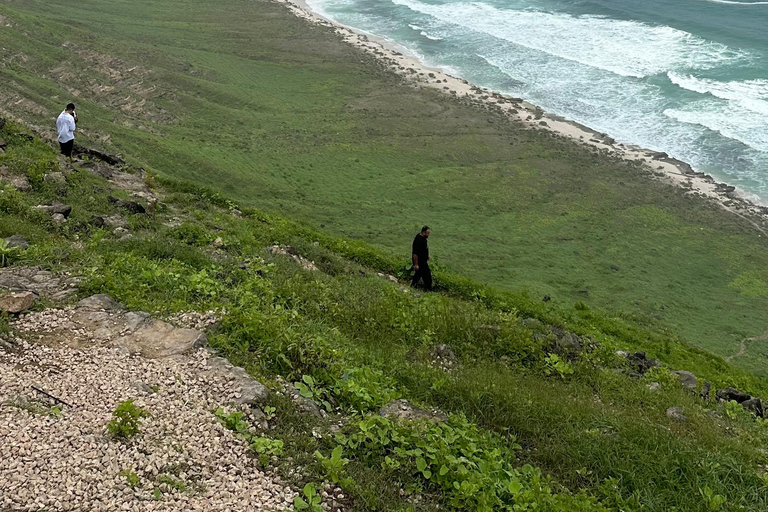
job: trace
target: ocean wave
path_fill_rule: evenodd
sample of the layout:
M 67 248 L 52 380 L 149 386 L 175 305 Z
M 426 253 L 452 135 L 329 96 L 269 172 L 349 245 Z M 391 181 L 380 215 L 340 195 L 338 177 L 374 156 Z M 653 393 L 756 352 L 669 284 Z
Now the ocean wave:
M 748 109 L 739 108 L 732 102 L 724 102 L 716 100 L 702 100 L 691 104 L 679 109 L 668 109 L 664 111 L 664 115 L 679 122 L 703 126 L 726 137 L 740 142 L 753 149 L 764 153 L 768 151 L 768 119 L 763 115 Z
M 764 5 L 768 5 L 768 2 L 764 1 L 752 2 L 741 2 L 729 0 L 706 0 L 706 2 L 732 5 L 745 6 Z
M 691 75 L 678 74 L 671 72 L 667 74 L 671 82 L 685 89 L 703 94 L 710 94 L 718 98 L 734 102 L 743 108 L 760 114 L 768 116 L 768 80 L 761 79 L 740 81 L 723 82 L 711 79 L 697 78 Z
M 425 31 L 421 31 L 420 34 L 421 35 L 426 38 L 433 41 L 438 41 L 443 40 L 443 38 L 435 36 L 433 36 L 429 34 Z
M 593 15 L 574 16 L 569 14 L 538 11 L 519 11 L 496 8 L 479 2 L 440 4 L 430 4 L 414 0 L 390 0 L 395 4 L 432 17 L 440 21 L 492 36 L 525 47 L 623 76 L 640 78 L 679 69 L 707 70 L 735 60 L 751 59 L 751 54 L 710 41 L 671 27 L 651 25 L 634 21 L 617 20 Z

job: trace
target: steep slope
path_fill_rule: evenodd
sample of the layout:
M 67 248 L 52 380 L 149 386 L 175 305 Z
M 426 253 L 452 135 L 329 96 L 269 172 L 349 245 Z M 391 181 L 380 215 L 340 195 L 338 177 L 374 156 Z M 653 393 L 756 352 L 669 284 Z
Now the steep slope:
M 271 468 L 302 492 L 304 501 L 321 500 L 325 507 L 352 510 L 523 510 L 536 504 L 539 510 L 759 511 L 765 509 L 765 422 L 735 402 L 720 403 L 715 395 L 742 399 L 725 388 L 732 385 L 751 395 L 768 395 L 767 383 L 687 344 L 668 330 L 659 330 L 581 304 L 571 309 L 488 288 L 454 274 L 438 271 L 439 293 L 416 293 L 397 280 L 403 259 L 234 202 L 213 191 L 192 184 L 160 179 L 150 172 L 89 157 L 72 168 L 61 164 L 54 151 L 18 124 L 7 123 L 0 134 L 8 144 L 0 159 L 4 172 L 0 195 L 0 233 L 26 249 L 3 244 L 4 272 L 28 275 L 19 287 L 41 292 L 32 316 L 3 316 L 1 351 L 7 352 L 15 337 L 36 334 L 17 348 L 34 355 L 37 330 L 24 328 L 37 316 L 97 293 L 109 294 L 131 311 L 145 311 L 178 324 L 211 314 L 216 323 L 207 327 L 208 345 L 271 388 L 270 398 L 248 414 L 199 410 L 208 425 L 214 416 L 248 442 L 261 468 Z M 26 269 L 40 265 L 73 294 L 48 295 Z M 132 505 L 149 507 L 145 488 L 122 495 Z M 161 507 L 182 492 L 166 485 L 168 496 L 158 495 Z M 63 406 L 62 419 L 43 422 L 70 421 L 79 411 Z M 692 370 L 699 379 L 673 374 L 671 370 Z M 20 383 L 35 374 L 21 369 Z M 201 491 L 188 485 L 189 500 Z M 3 384 L 4 399 L 13 386 Z

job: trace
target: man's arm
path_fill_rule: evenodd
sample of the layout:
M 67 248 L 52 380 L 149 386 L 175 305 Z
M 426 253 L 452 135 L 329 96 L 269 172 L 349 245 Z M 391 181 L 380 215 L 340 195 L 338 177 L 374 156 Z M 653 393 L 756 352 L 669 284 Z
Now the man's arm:
M 419 270 L 418 255 L 414 253 L 415 254 L 412 254 L 413 265 L 416 270 Z

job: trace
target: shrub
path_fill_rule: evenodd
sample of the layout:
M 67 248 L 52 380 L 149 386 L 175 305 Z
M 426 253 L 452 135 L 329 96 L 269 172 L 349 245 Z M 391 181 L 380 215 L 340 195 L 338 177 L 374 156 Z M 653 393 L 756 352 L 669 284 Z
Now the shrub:
M 134 405 L 133 398 L 120 403 L 113 413 L 113 419 L 108 423 L 107 428 L 109 432 L 113 437 L 121 439 L 128 439 L 138 434 L 141 423 L 141 419 L 149 416 L 149 412 Z

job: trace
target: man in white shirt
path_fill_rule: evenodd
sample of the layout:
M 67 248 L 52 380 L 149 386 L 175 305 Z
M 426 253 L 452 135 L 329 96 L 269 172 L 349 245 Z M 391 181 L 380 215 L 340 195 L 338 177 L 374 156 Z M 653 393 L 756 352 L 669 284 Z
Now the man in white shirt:
M 74 133 L 78 119 L 75 110 L 75 104 L 69 103 L 66 108 L 58 117 L 56 123 L 58 134 L 58 139 L 61 149 L 61 153 L 65 156 L 72 162 L 72 155 L 74 143 Z

